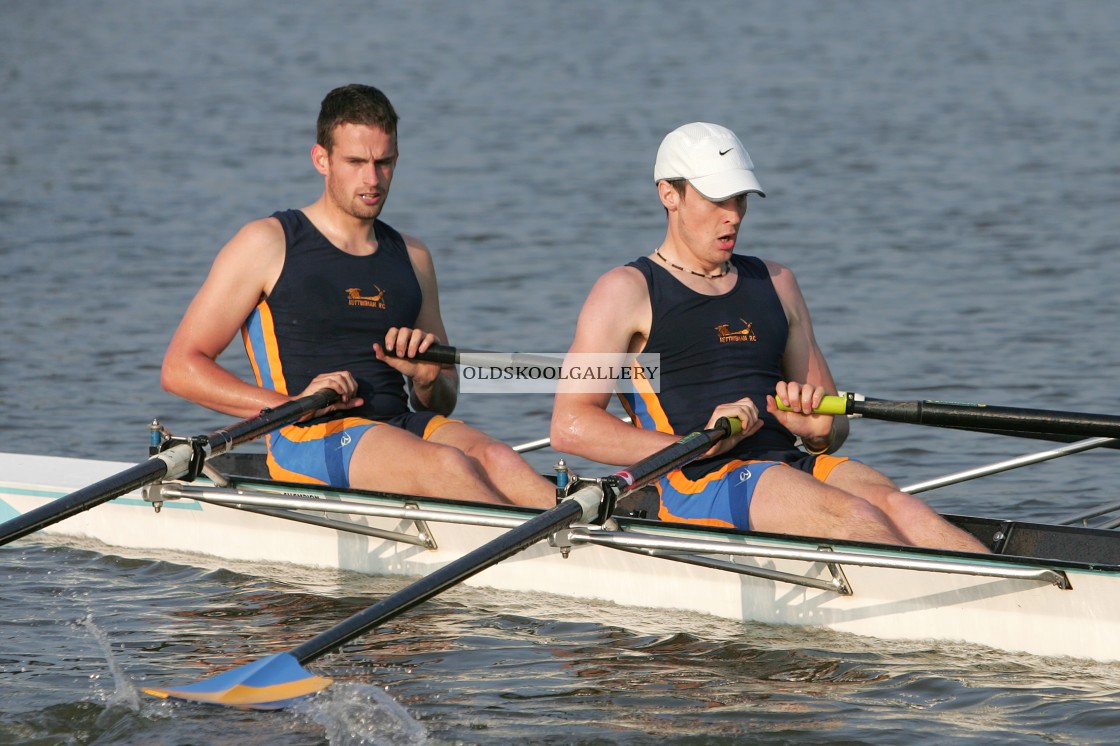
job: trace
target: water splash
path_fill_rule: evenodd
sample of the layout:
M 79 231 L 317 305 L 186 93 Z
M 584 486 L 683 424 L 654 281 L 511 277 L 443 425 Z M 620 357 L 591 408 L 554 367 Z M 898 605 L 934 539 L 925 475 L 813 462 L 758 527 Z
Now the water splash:
M 363 684 L 337 682 L 326 691 L 312 698 L 297 708 L 296 714 L 323 727 L 328 741 L 332 746 L 420 746 L 431 743 L 423 725 L 412 717 L 405 708 L 398 703 L 380 687 Z
M 94 623 L 92 612 L 83 619 L 79 620 L 78 624 L 86 628 L 98 644 L 104 655 L 114 681 L 114 689 L 106 701 L 106 708 L 123 707 L 135 712 L 140 712 L 140 703 L 139 692 L 125 673 L 113 653 L 110 641 L 106 633 Z

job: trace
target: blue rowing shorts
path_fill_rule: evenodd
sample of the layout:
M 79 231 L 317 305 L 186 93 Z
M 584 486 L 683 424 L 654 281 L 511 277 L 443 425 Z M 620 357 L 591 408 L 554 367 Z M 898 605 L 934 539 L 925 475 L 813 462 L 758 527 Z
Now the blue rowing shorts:
M 283 481 L 327 485 L 344 488 L 349 487 L 349 466 L 358 442 L 366 432 L 375 427 L 399 427 L 425 440 L 439 428 L 447 424 L 461 421 L 447 418 L 432 412 L 408 412 L 382 421 L 378 421 L 357 417 L 344 417 L 308 426 L 297 424 L 288 426 L 268 436 L 268 467 L 271 478 Z
M 806 455 L 792 462 L 732 460 L 708 473 L 693 479 L 686 476 L 681 469 L 674 470 L 656 482 L 661 502 L 659 518 L 664 521 L 682 522 L 746 530 L 750 529 L 750 504 L 760 476 L 771 467 L 797 468 L 807 472 L 820 481 L 825 481 L 834 468 L 849 459 L 842 457 Z

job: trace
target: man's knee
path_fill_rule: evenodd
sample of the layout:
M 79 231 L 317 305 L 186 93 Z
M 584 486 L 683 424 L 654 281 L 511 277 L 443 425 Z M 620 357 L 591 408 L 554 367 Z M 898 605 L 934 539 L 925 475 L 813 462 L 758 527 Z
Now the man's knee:
M 405 430 L 397 428 L 391 430 L 378 428 L 365 435 L 359 445 L 364 463 L 368 463 L 376 472 L 395 471 L 402 470 L 408 472 L 421 471 L 442 474 L 460 474 L 479 471 L 476 462 L 456 446 L 425 440 Z M 396 455 L 390 458 L 381 448 L 382 443 L 377 440 L 378 436 L 390 437 L 393 441 L 392 453 Z
M 494 440 L 488 440 L 472 450 L 470 455 L 476 458 L 487 471 L 505 471 L 521 469 L 526 467 L 526 463 L 522 457 L 507 444 Z
M 896 490 L 885 496 L 883 503 L 883 509 L 889 516 L 903 521 L 936 517 L 936 512 L 921 498 Z
M 424 443 L 424 447 L 417 460 L 425 470 L 441 472 L 447 474 L 480 473 L 480 467 L 478 461 L 454 446 L 431 443 Z

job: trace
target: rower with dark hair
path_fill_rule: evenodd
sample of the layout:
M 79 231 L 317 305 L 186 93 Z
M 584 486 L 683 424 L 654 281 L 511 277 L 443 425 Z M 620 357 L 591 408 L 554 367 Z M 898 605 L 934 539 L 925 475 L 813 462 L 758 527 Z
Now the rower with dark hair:
M 397 113 L 384 93 L 368 85 L 348 85 L 331 91 L 322 101 L 311 159 L 324 181 L 323 195 L 303 210 L 285 210 L 247 224 L 223 247 L 173 337 L 164 358 L 162 381 L 167 390 L 220 412 L 245 416 L 327 387 L 339 392 L 341 401 L 267 438 L 270 475 L 283 480 L 545 507 L 555 505 L 555 489 L 508 446 L 449 416 L 457 401 L 458 383 L 455 368 L 413 359 L 435 342 L 446 342 L 431 251 L 421 240 L 398 232 L 380 220 L 398 160 Z M 256 377 L 255 385 L 242 380 L 216 361 L 240 330 Z

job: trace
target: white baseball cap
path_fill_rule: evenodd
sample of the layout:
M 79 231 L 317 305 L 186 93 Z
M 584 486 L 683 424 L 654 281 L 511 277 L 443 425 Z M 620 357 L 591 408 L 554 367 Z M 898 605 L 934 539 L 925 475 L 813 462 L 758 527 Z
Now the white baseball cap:
M 737 136 L 730 130 L 719 125 L 703 122 L 694 122 L 675 129 L 664 138 L 658 150 L 654 170 L 655 183 L 662 180 L 687 179 L 698 192 L 710 201 L 719 202 L 740 194 L 753 192 L 766 197 L 753 171 L 754 166 L 747 151 Z

